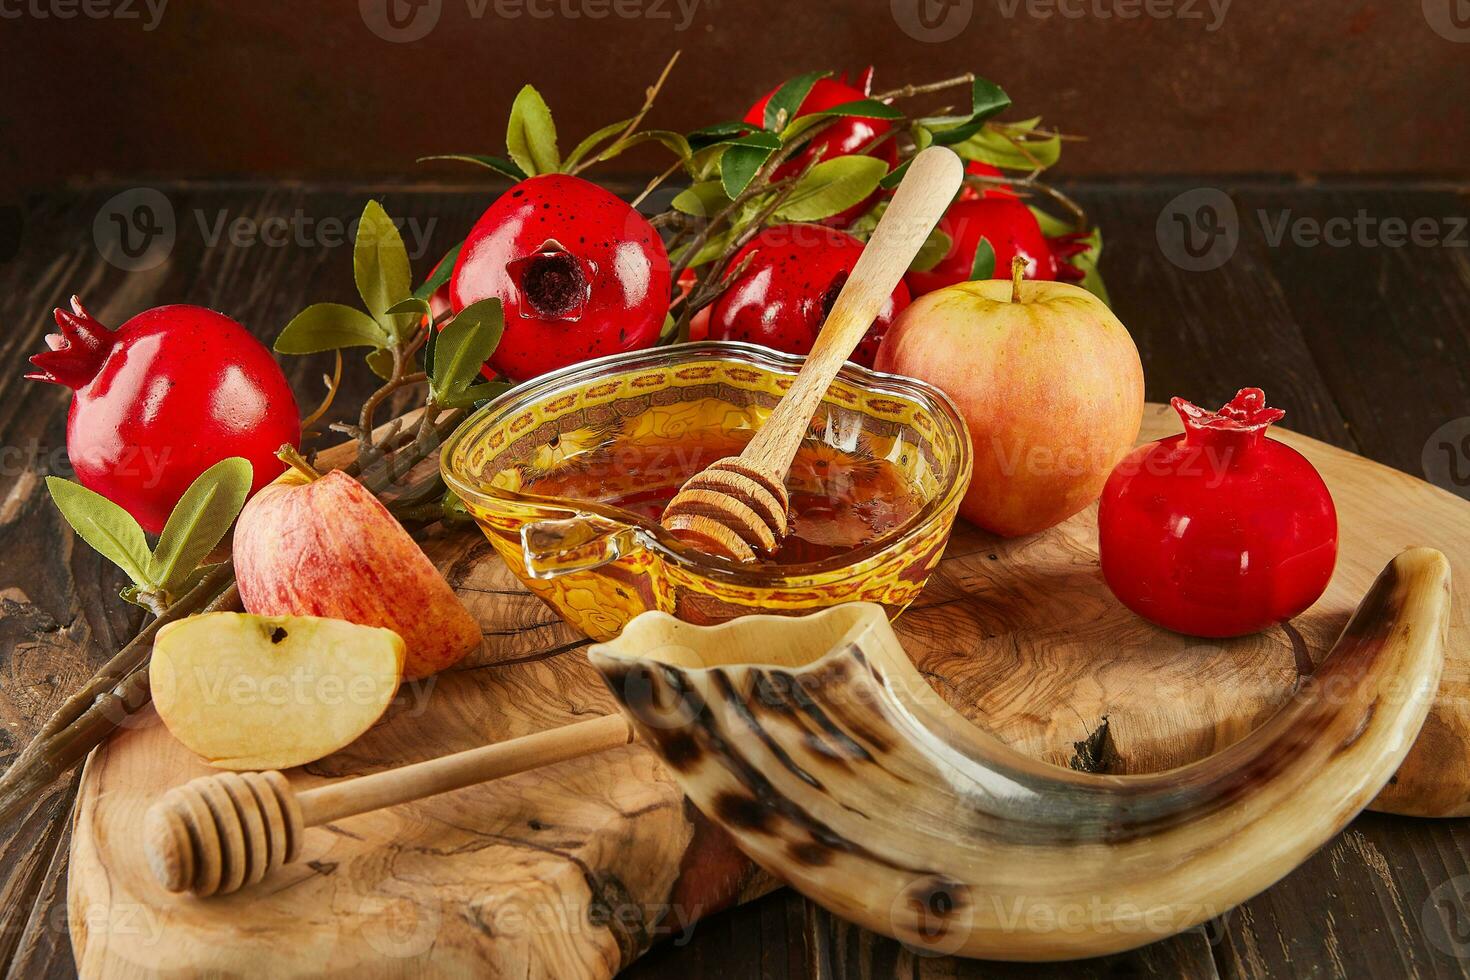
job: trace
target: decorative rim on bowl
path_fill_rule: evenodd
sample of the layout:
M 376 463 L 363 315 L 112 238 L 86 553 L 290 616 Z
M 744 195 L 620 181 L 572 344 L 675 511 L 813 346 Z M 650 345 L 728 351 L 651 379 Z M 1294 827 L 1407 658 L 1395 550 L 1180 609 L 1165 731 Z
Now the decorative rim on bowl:
M 747 343 L 731 341 L 703 341 L 604 356 L 544 374 L 504 393 L 472 414 L 453 432 L 441 451 L 440 468 L 447 485 L 463 499 L 498 500 L 567 510 L 572 515 L 595 515 L 635 529 L 644 546 L 671 562 L 721 580 L 769 587 L 774 583 L 790 583 L 856 566 L 924 533 L 938 516 L 956 505 L 966 489 L 967 480 L 952 480 L 943 492 L 925 503 L 898 531 L 840 555 L 805 564 L 745 566 L 717 558 L 683 542 L 661 526 L 621 508 L 597 502 L 507 490 L 460 475 L 451 462 L 463 438 L 488 416 L 510 415 L 555 390 L 595 378 L 642 368 L 665 367 L 673 363 L 714 357 L 746 362 L 776 373 L 795 376 L 806 358 Z M 918 379 L 878 371 L 848 362 L 837 377 L 867 392 L 885 393 L 919 403 L 958 433 L 954 471 L 961 475 L 971 472 L 972 450 L 967 427 L 953 402 L 941 389 Z

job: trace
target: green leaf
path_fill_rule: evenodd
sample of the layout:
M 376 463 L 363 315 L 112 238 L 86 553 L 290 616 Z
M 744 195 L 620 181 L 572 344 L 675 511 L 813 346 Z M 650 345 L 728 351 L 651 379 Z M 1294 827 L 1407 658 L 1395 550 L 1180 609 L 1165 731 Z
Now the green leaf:
M 570 171 L 596 148 L 607 140 L 615 136 L 628 126 L 635 117 L 630 117 L 607 125 L 600 128 L 582 140 L 562 162 L 561 167 L 563 171 Z
M 525 180 L 527 175 L 523 169 L 512 161 L 493 156 L 473 154 L 438 154 L 418 158 L 417 163 L 438 160 L 449 160 L 472 163 L 486 168 L 515 181 Z
M 996 270 L 996 261 L 997 257 L 993 246 L 986 237 L 982 236 L 977 246 L 976 253 L 972 265 L 970 280 L 988 280 L 994 278 Z
M 744 135 L 752 131 L 757 127 L 739 120 L 732 120 L 700 128 L 687 134 L 687 138 L 691 145 L 697 148 L 703 148 L 711 144 L 722 142 L 730 138 Z
M 716 214 L 730 203 L 730 198 L 725 194 L 721 181 L 710 180 L 696 183 L 677 194 L 671 203 L 676 210 L 689 215 L 708 218 Z
M 729 246 L 732 239 L 733 229 L 712 235 L 688 263 L 686 267 L 695 268 L 705 264 L 719 257 Z M 687 250 L 687 246 L 679 246 L 670 256 L 671 262 L 676 264 L 682 261 L 683 256 Z
M 334 303 L 315 303 L 295 316 L 276 339 L 273 349 L 278 353 L 296 355 L 360 346 L 382 349 L 392 342 L 376 320 L 356 308 Z
M 909 270 L 922 272 L 931 270 L 936 265 L 947 255 L 953 246 L 953 240 L 948 234 L 936 227 L 930 234 L 909 266 Z
M 1100 229 L 1095 227 L 1083 241 L 1089 245 L 1089 249 L 1067 260 L 1074 266 L 1083 271 L 1084 277 L 1079 285 L 1091 292 L 1106 304 L 1110 305 L 1110 298 L 1098 266 L 1103 249 L 1103 237 Z M 1067 234 L 1076 230 L 1072 224 L 1034 206 L 1028 206 L 1036 217 L 1044 235 L 1055 236 Z
M 386 311 L 389 316 L 413 316 L 421 319 L 431 314 L 431 308 L 428 300 L 412 295 L 395 304 Z
M 893 170 L 886 175 L 880 182 L 880 187 L 891 190 L 895 188 L 900 184 L 910 165 L 912 160 L 906 160 Z
M 759 132 L 730 141 L 720 163 L 721 179 L 726 193 L 732 200 L 746 188 L 762 166 L 781 145 L 780 138 L 774 134 Z
M 452 247 L 439 261 L 428 278 L 414 291 L 413 296 L 428 301 L 435 292 L 451 278 L 464 242 L 462 241 Z
M 652 141 L 658 142 L 675 154 L 687 170 L 690 169 L 693 150 L 688 141 L 682 134 L 667 130 L 643 130 L 620 140 L 597 156 L 597 162 L 604 162 L 612 159 L 633 146 Z
M 765 129 L 774 132 L 779 132 L 796 117 L 800 107 L 817 81 L 831 74 L 831 71 L 815 71 L 800 75 L 785 82 L 774 92 L 768 101 L 764 110 L 763 123 Z
M 972 117 L 983 121 L 1003 111 L 1012 105 L 1012 101 L 1008 94 L 997 84 L 982 77 L 976 77 L 972 86 Z
M 521 89 L 513 104 L 507 131 L 507 148 L 511 157 L 528 176 L 555 172 L 560 169 L 561 160 L 557 146 L 557 133 L 550 110 L 542 97 L 533 86 L 528 84 Z
M 412 291 L 411 273 L 407 253 L 398 229 L 378 202 L 369 200 L 361 218 L 354 247 L 354 270 L 357 287 L 367 310 L 395 343 L 401 341 L 411 327 L 400 317 L 387 315 L 393 305 L 410 296 Z
M 51 475 L 46 480 L 48 490 L 61 513 L 77 534 L 96 551 L 121 569 L 139 588 L 151 590 L 156 586 L 146 572 L 151 557 L 143 530 L 134 518 L 118 505 L 82 485 Z
M 792 221 L 815 221 L 837 214 L 862 202 L 874 192 L 889 169 L 884 161 L 869 156 L 843 156 L 820 162 L 797 183 L 787 198 L 774 213 L 775 218 Z
M 494 352 L 505 329 L 501 299 L 493 297 L 470 305 L 463 310 L 440 331 L 435 339 L 430 387 L 435 403 L 447 407 L 462 407 L 476 400 L 470 393 L 483 365 Z
M 467 405 L 479 407 L 484 403 L 497 397 L 515 387 L 513 383 L 501 380 L 493 381 L 486 380 L 475 384 L 468 388 L 457 400 L 460 404 L 451 407 L 461 407 Z
M 942 145 L 951 145 L 965 141 L 981 131 L 987 120 L 1011 106 L 1010 97 L 998 85 L 983 78 L 976 78 L 972 85 L 970 112 L 966 114 L 923 118 L 916 121 L 918 126 L 929 131 L 933 142 Z
M 956 125 L 985 121 L 1010 107 L 1012 103 L 1010 98 L 1001 87 L 986 79 L 977 77 L 972 84 L 970 111 L 963 114 L 920 118 L 917 122 L 929 128 L 945 128 Z
M 895 121 L 903 118 L 903 113 L 894 107 L 873 99 L 860 99 L 837 105 L 826 109 L 804 114 L 790 121 L 781 133 L 782 139 L 788 141 L 824 119 L 839 117 L 860 118 Z
M 369 353 L 366 357 L 366 363 L 376 376 L 386 381 L 392 377 L 393 361 L 393 356 L 391 351 L 384 349 L 380 349 Z
M 160 589 L 176 597 L 184 593 L 183 585 L 199 564 L 220 541 L 243 506 L 253 481 L 253 467 L 246 458 L 232 457 L 217 462 L 198 476 L 176 504 L 165 525 L 147 567 L 148 577 Z
M 987 126 L 965 140 L 953 144 L 951 148 L 965 160 L 977 160 L 1004 169 L 1027 171 L 1053 166 L 1060 157 L 1062 145 L 1061 137 L 1056 135 L 1037 137 L 1031 132 L 1040 124 L 1040 116 L 1020 123 L 1006 125 L 1003 132 L 993 126 Z

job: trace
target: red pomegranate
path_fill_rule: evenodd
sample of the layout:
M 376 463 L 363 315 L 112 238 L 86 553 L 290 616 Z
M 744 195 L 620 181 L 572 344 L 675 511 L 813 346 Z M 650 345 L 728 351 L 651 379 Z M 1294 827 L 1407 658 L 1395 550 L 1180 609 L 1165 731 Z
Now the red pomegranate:
M 252 494 L 284 469 L 275 453 L 283 444 L 300 445 L 299 409 L 285 376 L 267 348 L 230 317 L 195 305 L 168 305 L 139 314 L 112 332 L 100 323 L 73 296 L 70 310 L 55 310 L 59 333 L 47 335 L 48 350 L 29 359 L 37 369 L 25 377 L 66 386 L 74 391 L 68 419 L 66 448 L 79 482 L 123 507 L 149 532 L 158 533 L 181 495 L 206 468 L 223 459 L 241 455 L 254 466 Z
M 754 256 L 739 277 L 732 281 L 712 306 L 708 335 L 710 339 L 748 341 L 793 354 L 808 354 L 832 305 L 862 251 L 864 243 L 842 231 L 817 225 L 787 224 L 764 229 L 732 258 L 730 268 L 739 268 L 747 256 Z M 850 359 L 871 367 L 879 345 L 894 317 L 910 302 L 909 289 L 901 282 Z
M 810 144 L 775 171 L 773 178 L 780 179 L 798 173 L 820 149 L 824 160 L 855 154 L 867 147 L 878 137 L 891 132 L 891 124 L 884 120 L 846 117 L 830 126 L 811 140 Z M 809 114 L 866 98 L 873 74 L 870 66 L 861 76 L 857 88 L 842 79 L 823 78 L 818 80 L 801 103 L 795 115 Z M 879 192 L 875 193 L 863 201 L 823 221 L 837 228 L 845 227 L 869 209 Z M 867 155 L 883 160 L 891 171 L 897 163 L 898 152 L 895 140 L 889 138 L 867 151 Z M 744 116 L 744 122 L 763 127 L 766 106 L 778 89 L 773 89 L 751 107 Z
M 520 182 L 495 201 L 480 218 L 463 244 L 450 283 L 450 302 L 455 313 L 475 302 L 497 295 L 504 305 L 505 333 L 488 366 L 510 379 L 524 380 L 586 359 L 650 347 L 656 342 L 670 304 L 670 265 L 662 240 L 645 219 L 615 195 L 579 177 L 547 173 Z

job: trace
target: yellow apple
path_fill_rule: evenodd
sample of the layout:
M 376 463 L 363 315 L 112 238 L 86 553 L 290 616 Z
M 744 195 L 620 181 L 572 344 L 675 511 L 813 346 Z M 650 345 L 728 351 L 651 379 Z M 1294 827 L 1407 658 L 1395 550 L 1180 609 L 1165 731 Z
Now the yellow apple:
M 405 678 L 416 679 L 445 669 L 482 644 L 479 625 L 421 549 L 375 496 L 357 481 L 337 470 L 316 478 L 293 467 L 251 499 L 240 514 L 234 535 L 233 558 L 241 601 L 247 611 L 263 615 L 305 615 L 338 618 L 363 625 L 385 627 L 401 635 L 406 645 Z
M 959 511 L 968 520 L 999 535 L 1014 536 L 1037 532 L 1061 522 L 1096 500 L 1111 470 L 1133 445 L 1141 425 L 1144 394 L 1143 373 L 1138 351 L 1127 329 L 1096 296 L 1078 287 L 1058 282 L 989 280 L 964 282 L 921 296 L 902 312 L 886 336 L 874 362 L 877 370 L 919 378 L 940 388 L 955 402 L 968 426 L 975 455 L 974 476 Z
M 351 743 L 379 719 L 398 691 L 404 660 L 404 642 L 390 630 L 317 617 L 268 617 L 216 611 L 164 625 L 154 640 L 149 675 L 153 704 L 172 735 L 214 767 L 236 770 L 281 769 L 313 762 Z

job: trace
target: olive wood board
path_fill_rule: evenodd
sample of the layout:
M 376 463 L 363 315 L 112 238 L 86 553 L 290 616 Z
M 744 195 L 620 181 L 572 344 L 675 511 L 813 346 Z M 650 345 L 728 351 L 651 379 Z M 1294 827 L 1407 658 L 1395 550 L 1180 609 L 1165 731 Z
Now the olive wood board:
M 775 886 L 690 806 L 654 754 L 638 744 L 306 831 L 302 859 L 235 895 L 203 900 L 164 892 L 146 868 L 139 843 L 143 813 L 167 788 L 211 771 L 171 737 L 149 709 L 88 759 L 75 812 L 67 903 L 75 955 L 82 976 L 226 974 L 394 976 L 475 975 L 562 978 L 611 976 L 657 941 L 680 936 L 703 917 Z M 923 596 L 898 622 L 906 650 L 949 704 L 1022 750 L 1055 763 L 1136 773 L 1184 764 L 1237 741 L 1279 704 L 1332 641 L 1377 573 L 1405 546 L 1427 544 L 1446 552 L 1456 575 L 1447 662 L 1436 704 L 1411 754 L 1374 806 L 1392 812 L 1445 816 L 1470 813 L 1470 586 L 1470 504 L 1436 487 L 1329 445 L 1277 428 L 1272 435 L 1302 450 L 1320 469 L 1333 493 L 1341 522 L 1341 557 L 1329 591 L 1318 604 L 1288 626 L 1232 641 L 1201 641 L 1144 624 L 1111 598 L 1097 569 L 1095 507 L 1036 537 L 1000 541 L 961 522 Z M 483 651 L 429 682 L 407 687 L 381 723 L 345 750 L 288 775 L 300 787 L 375 771 L 607 713 L 614 703 L 583 654 L 586 643 L 522 588 L 475 531 L 455 529 L 430 536 L 424 545 L 483 625 Z M 1173 411 L 1151 403 L 1145 411 L 1144 441 L 1179 431 Z

